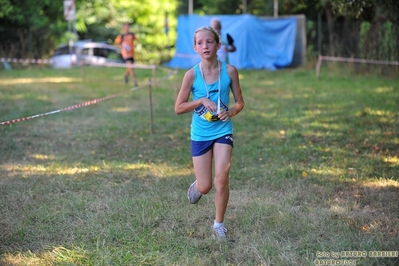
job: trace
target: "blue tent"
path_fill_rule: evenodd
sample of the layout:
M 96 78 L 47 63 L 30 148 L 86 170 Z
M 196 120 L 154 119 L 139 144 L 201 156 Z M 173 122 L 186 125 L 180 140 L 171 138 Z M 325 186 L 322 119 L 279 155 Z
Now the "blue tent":
M 180 15 L 178 19 L 176 49 L 176 53 L 172 60 L 164 65 L 174 68 L 183 68 L 188 69 L 200 62 L 200 58 L 193 48 L 193 39 L 195 30 L 203 26 L 209 26 L 212 19 L 216 18 L 220 20 L 222 25 L 222 33 L 228 33 L 234 38 L 234 42 L 237 49 L 235 53 L 229 53 L 229 62 L 239 69 L 265 69 L 272 70 L 289 66 L 292 61 L 294 52 L 297 23 L 297 18 L 291 18 L 271 19 L 264 20 L 252 15 L 217 15 L 213 16 L 185 15 Z

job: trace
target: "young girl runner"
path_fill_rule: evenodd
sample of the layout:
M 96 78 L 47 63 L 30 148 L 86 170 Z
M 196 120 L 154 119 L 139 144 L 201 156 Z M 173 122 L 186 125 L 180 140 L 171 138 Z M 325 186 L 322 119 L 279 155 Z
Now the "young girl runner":
M 224 219 L 229 198 L 229 174 L 231 163 L 233 144 L 233 127 L 231 118 L 239 113 L 245 105 L 239 81 L 238 71 L 234 66 L 217 60 L 217 51 L 221 46 L 219 34 L 212 27 L 203 27 L 196 30 L 194 36 L 194 49 L 201 57 L 201 62 L 185 73 L 175 105 L 175 111 L 177 115 L 192 112 L 191 135 L 191 146 L 193 163 L 196 180 L 188 189 L 188 198 L 192 204 L 196 204 L 202 196 L 208 193 L 212 188 L 212 164 L 214 159 L 215 208 L 216 212 L 215 219 L 212 228 L 214 235 L 217 239 L 228 239 L 226 235 L 227 230 L 224 226 Z M 229 107 L 230 91 L 233 93 L 234 103 Z M 190 94 L 192 94 L 192 100 L 190 100 Z

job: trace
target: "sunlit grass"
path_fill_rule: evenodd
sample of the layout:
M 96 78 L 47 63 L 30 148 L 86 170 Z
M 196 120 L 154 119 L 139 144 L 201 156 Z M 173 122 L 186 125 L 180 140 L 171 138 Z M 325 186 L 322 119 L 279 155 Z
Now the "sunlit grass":
M 0 81 L 0 85 L 9 85 L 24 84 L 43 83 L 64 83 L 81 82 L 81 79 L 76 78 L 64 77 L 51 77 L 47 78 L 25 78 L 5 79 L 1 79 Z
M 13 172 L 19 172 L 20 177 L 28 177 L 34 175 L 52 176 L 55 175 L 72 175 L 85 173 L 106 172 L 112 169 L 120 169 L 128 171 L 135 170 L 145 171 L 147 175 L 150 175 L 157 178 L 168 178 L 178 176 L 193 175 L 193 172 L 191 168 L 179 168 L 170 166 L 165 163 L 155 164 L 157 163 L 147 163 L 141 162 L 133 164 L 116 164 L 107 162 L 109 163 L 101 165 L 92 165 L 88 167 L 83 166 L 81 167 L 77 166 L 71 167 L 64 165 L 55 165 L 50 163 L 49 165 L 40 164 L 30 165 L 26 165 L 4 164 L 0 166 L 4 173 L 10 172 L 9 176 L 14 175 Z M 41 160 L 49 157 L 44 155 L 37 156 L 36 154 L 35 158 Z M 52 156 L 51 160 L 56 160 L 56 158 Z
M 16 255 L 8 255 L 4 256 L 2 263 L 5 265 L 42 265 L 44 266 L 49 265 L 53 265 L 54 260 L 60 262 L 58 263 L 72 265 L 80 264 L 85 261 L 89 263 L 89 259 L 85 253 L 87 253 L 82 249 L 78 248 L 75 250 L 71 250 L 64 247 L 56 247 L 51 250 L 42 252 L 38 254 L 33 253 L 29 253 L 25 255 L 18 254 Z
M 122 108 L 114 108 L 110 111 L 116 112 L 123 113 L 131 112 L 132 110 L 132 108 L 124 107 Z

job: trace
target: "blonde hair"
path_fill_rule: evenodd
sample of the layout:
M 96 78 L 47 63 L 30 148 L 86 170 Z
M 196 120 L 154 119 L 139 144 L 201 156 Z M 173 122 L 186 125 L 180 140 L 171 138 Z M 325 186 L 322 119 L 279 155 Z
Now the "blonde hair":
M 220 43 L 220 36 L 218 32 L 213 28 L 209 26 L 205 26 L 200 28 L 199 28 L 195 31 L 194 36 L 194 46 L 196 43 L 196 34 L 201 31 L 207 31 L 211 32 L 214 36 L 216 43 Z

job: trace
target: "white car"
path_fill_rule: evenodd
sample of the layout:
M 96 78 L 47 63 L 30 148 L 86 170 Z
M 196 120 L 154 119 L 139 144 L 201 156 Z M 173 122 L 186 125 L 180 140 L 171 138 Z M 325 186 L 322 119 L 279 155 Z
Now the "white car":
M 118 47 L 104 43 L 87 41 L 78 41 L 74 42 L 72 46 L 66 45 L 62 45 L 57 48 L 54 53 L 50 60 L 50 65 L 54 68 L 70 68 L 74 66 L 80 66 L 82 63 L 87 64 L 121 63 L 124 63 L 120 50 Z

